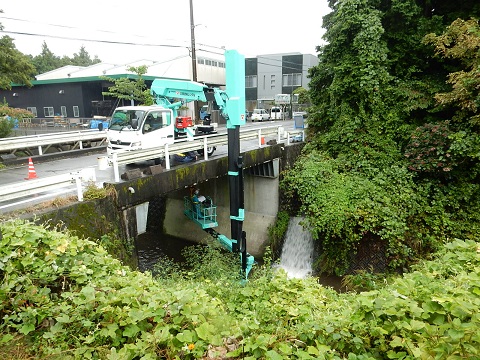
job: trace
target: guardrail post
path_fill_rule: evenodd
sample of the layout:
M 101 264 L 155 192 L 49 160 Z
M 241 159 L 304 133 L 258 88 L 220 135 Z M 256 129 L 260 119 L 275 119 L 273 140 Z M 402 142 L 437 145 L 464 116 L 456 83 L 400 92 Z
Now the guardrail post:
M 119 182 L 120 181 L 119 170 L 119 166 L 117 157 L 117 153 L 115 152 L 114 151 L 112 158 L 113 167 L 114 171 L 114 176 L 115 182 Z
M 77 174 L 71 174 L 74 176 L 77 190 L 77 196 L 79 202 L 83 201 L 83 197 L 82 184 L 81 178 L 79 173 L 75 173 Z
M 281 141 L 281 133 L 283 128 L 280 126 L 278 127 L 277 128 L 277 143 L 279 144 Z
M 83 143 L 80 139 L 79 144 L 79 149 L 83 149 Z
M 40 144 L 38 147 L 38 151 L 39 155 L 43 155 L 42 148 L 42 147 Z
M 289 132 L 286 132 L 287 140 L 287 145 L 290 145 L 290 136 Z
M 204 159 L 207 160 L 208 160 L 208 154 L 207 147 L 208 149 L 207 141 L 207 137 L 204 137 L 203 141 L 204 145 L 203 143 L 204 153 Z
M 167 144 L 165 144 L 165 166 L 167 170 L 170 170 L 170 160 L 169 149 L 169 145 Z

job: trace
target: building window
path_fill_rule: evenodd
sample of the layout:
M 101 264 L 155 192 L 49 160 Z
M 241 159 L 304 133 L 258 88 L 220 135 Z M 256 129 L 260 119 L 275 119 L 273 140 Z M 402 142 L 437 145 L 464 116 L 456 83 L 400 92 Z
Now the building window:
M 63 117 L 67 117 L 67 111 L 66 106 L 61 106 L 61 116 Z
M 218 63 L 220 68 L 225 68 L 225 63 L 224 62 L 220 62 Z
M 54 115 L 54 108 L 52 107 L 44 107 L 44 116 L 47 117 L 53 117 Z
M 284 74 L 283 77 L 283 86 L 301 86 L 301 78 L 302 74 L 301 73 L 298 73 L 294 74 Z
M 205 65 L 207 65 L 211 66 L 212 65 L 212 61 L 210 60 L 205 60 Z
M 257 86 L 257 76 L 255 75 L 251 76 L 246 76 L 245 79 L 245 87 L 248 88 L 256 88 Z
M 77 106 L 73 106 L 73 111 L 74 117 L 79 117 L 79 107 Z
M 37 111 L 36 107 L 27 107 L 27 110 L 31 112 L 34 116 L 35 117 L 37 117 Z
M 271 77 L 270 81 L 270 85 L 271 89 L 275 89 L 275 75 L 272 74 Z
M 205 61 L 203 58 L 199 58 L 198 60 L 197 58 L 197 63 L 200 64 L 204 64 L 204 60 Z

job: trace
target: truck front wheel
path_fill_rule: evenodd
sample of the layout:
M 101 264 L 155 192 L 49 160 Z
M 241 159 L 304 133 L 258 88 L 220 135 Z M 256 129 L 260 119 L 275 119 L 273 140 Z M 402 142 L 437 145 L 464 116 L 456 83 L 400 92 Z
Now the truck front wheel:
M 212 156 L 214 152 L 216 149 L 216 147 L 207 147 L 207 152 L 208 156 Z M 198 149 L 197 151 L 199 155 L 203 156 L 204 154 L 204 150 L 202 149 Z

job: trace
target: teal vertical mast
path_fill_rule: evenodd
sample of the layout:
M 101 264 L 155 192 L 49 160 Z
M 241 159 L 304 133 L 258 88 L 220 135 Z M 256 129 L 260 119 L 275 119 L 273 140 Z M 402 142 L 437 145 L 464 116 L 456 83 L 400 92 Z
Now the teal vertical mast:
M 246 247 L 246 233 L 242 231 L 244 218 L 244 192 L 243 169 L 243 158 L 240 154 L 240 127 L 246 123 L 245 108 L 245 57 L 234 50 L 229 50 L 225 52 L 226 64 L 226 91 L 229 97 L 226 103 L 226 108 L 228 116 L 227 122 L 228 142 L 228 167 L 230 202 L 231 236 L 233 244 L 233 252 L 241 252 L 242 266 L 244 274 L 247 268 L 247 258 L 252 258 L 247 256 Z

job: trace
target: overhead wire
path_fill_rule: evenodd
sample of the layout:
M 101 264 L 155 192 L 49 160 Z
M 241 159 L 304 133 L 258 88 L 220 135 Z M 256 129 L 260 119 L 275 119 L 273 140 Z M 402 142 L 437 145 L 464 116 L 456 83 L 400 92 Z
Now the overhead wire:
M 189 45 L 150 43 L 142 42 L 122 41 L 110 40 L 94 39 L 44 34 L 28 32 L 12 31 L 2 30 L 1 32 L 6 34 L 41 37 L 69 40 L 82 41 L 97 43 L 120 45 L 153 47 L 178 48 L 190 49 Z M 298 66 L 299 64 L 287 60 L 263 56 L 259 56 L 256 58 L 258 64 L 280 68 L 303 71 L 309 68 L 308 66 L 303 64 L 301 65 L 302 69 L 300 70 Z M 79 27 L 49 23 L 45 23 L 10 17 L 0 15 L 0 19 L 4 19 L 23 22 L 32 22 L 55 27 L 65 28 L 79 30 L 85 30 Z M 202 52 L 223 56 L 223 53 L 215 51 L 198 48 L 195 50 Z M 224 47 L 215 46 L 201 43 L 196 45 L 224 51 Z M 117 35 L 122 35 L 121 33 L 108 30 L 103 30 L 93 29 L 93 31 Z M 263 59 L 271 61 L 277 62 L 280 64 L 275 64 L 258 61 L 259 59 Z M 146 36 L 133 34 L 134 37 L 147 38 Z M 251 59 L 245 58 L 248 62 Z M 288 66 L 289 63 L 293 66 Z

